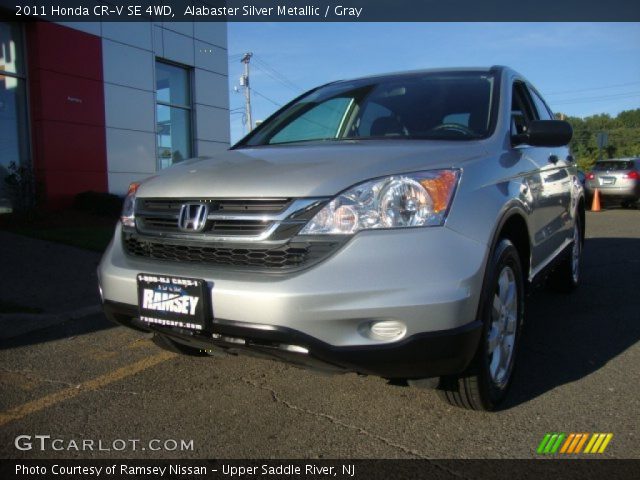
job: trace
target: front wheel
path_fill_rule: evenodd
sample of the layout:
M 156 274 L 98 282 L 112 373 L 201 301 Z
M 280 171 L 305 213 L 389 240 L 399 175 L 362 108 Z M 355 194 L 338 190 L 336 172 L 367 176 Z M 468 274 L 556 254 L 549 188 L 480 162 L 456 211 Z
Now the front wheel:
M 442 377 L 438 388 L 441 397 L 450 404 L 464 408 L 476 410 L 496 410 L 505 398 L 512 378 L 524 316 L 524 280 L 518 252 L 510 240 L 502 239 L 498 244 L 489 263 L 480 305 L 479 316 L 483 325 L 483 332 L 476 356 L 465 373 L 458 375 Z

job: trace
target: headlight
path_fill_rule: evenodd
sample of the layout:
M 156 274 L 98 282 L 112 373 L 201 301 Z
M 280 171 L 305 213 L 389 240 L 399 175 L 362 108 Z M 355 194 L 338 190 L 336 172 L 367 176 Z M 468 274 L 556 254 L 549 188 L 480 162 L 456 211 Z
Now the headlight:
M 129 185 L 128 193 L 125 198 L 121 215 L 120 219 L 123 226 L 128 227 L 135 227 L 135 215 L 134 211 L 136 194 L 138 187 L 140 186 L 140 182 L 134 182 Z
M 460 176 L 459 170 L 446 169 L 391 176 L 372 180 L 353 186 L 333 199 L 313 217 L 300 233 L 309 235 L 320 234 L 349 234 L 368 229 L 416 227 L 423 226 L 441 226 L 444 222 Z

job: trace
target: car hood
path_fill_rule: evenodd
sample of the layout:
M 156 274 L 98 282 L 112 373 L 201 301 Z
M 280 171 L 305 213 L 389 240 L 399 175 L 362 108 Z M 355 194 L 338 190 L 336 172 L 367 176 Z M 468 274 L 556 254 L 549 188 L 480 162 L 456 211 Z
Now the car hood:
M 333 143 L 259 147 L 230 150 L 212 157 L 201 157 L 182 162 L 145 181 L 138 190 L 138 197 L 209 198 L 268 198 L 317 197 L 332 196 L 353 185 L 368 179 L 387 175 L 439 168 L 460 167 L 466 161 L 485 155 L 486 151 L 481 141 L 456 141 L 384 140 L 380 141 L 353 141 Z

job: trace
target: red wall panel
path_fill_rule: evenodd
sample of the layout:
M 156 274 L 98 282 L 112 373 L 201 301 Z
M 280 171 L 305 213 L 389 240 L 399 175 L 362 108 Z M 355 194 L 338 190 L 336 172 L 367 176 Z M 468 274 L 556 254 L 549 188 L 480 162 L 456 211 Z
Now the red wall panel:
M 104 174 L 104 169 L 93 160 L 96 151 L 106 150 L 106 143 L 104 131 L 104 127 L 82 124 L 73 124 L 54 121 L 43 120 L 35 122 L 36 129 L 39 133 L 36 139 L 41 150 L 39 158 L 41 167 L 48 171 L 79 172 L 93 172 L 100 175 Z
M 69 206 L 73 200 L 74 196 L 81 191 L 106 191 L 101 176 L 95 174 L 90 172 L 63 171 L 51 171 L 47 173 L 45 181 L 45 186 L 49 200 L 48 208 L 53 209 L 61 209 Z M 78 185 L 82 185 L 82 189 L 78 189 Z
M 37 22 L 32 25 L 29 34 L 29 56 L 30 66 L 38 68 L 101 81 L 103 80 L 102 67 L 101 41 L 99 37 L 56 24 L 45 22 Z
M 27 44 L 29 64 L 29 80 L 34 166 L 39 184 L 43 191 L 47 206 L 54 209 L 69 206 L 75 194 L 88 190 L 107 191 L 107 165 L 101 39 L 92 35 L 50 23 L 40 22 L 28 25 Z
M 52 120 L 85 124 L 104 126 L 105 121 L 104 114 L 104 102 L 103 83 L 98 81 L 44 70 L 40 70 L 39 74 L 40 78 L 37 94 L 40 99 L 38 111 L 34 111 L 34 120 Z

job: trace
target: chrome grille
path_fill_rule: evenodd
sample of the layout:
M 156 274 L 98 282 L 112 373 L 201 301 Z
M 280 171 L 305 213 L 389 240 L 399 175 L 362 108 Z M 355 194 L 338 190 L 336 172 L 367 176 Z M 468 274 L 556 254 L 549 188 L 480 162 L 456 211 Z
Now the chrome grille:
M 123 248 L 128 255 L 167 261 L 185 262 L 256 269 L 283 270 L 299 268 L 323 259 L 337 249 L 344 239 L 333 238 L 328 241 L 311 240 L 298 236 L 301 229 L 326 204 L 327 198 L 283 199 L 153 199 L 139 198 L 136 202 L 136 228 L 123 228 Z M 207 204 L 208 210 L 204 229 L 192 232 L 180 230 L 178 223 L 182 207 L 188 204 Z
M 284 198 L 276 199 L 169 199 L 138 199 L 137 207 L 143 211 L 169 213 L 178 214 L 183 203 L 204 203 L 209 205 L 209 212 L 241 213 L 252 213 L 256 212 L 265 213 L 278 213 L 282 211 L 291 203 L 291 199 Z
M 279 219 L 279 214 L 286 211 L 293 204 L 292 199 L 283 199 L 138 199 L 136 206 L 136 225 L 139 232 L 149 234 L 165 234 L 178 233 L 183 234 L 178 225 L 178 219 L 181 207 L 187 203 L 202 203 L 208 206 L 209 213 L 205 228 L 197 234 L 213 237 L 249 237 L 262 238 L 266 233 L 270 233 L 275 223 L 270 219 Z

